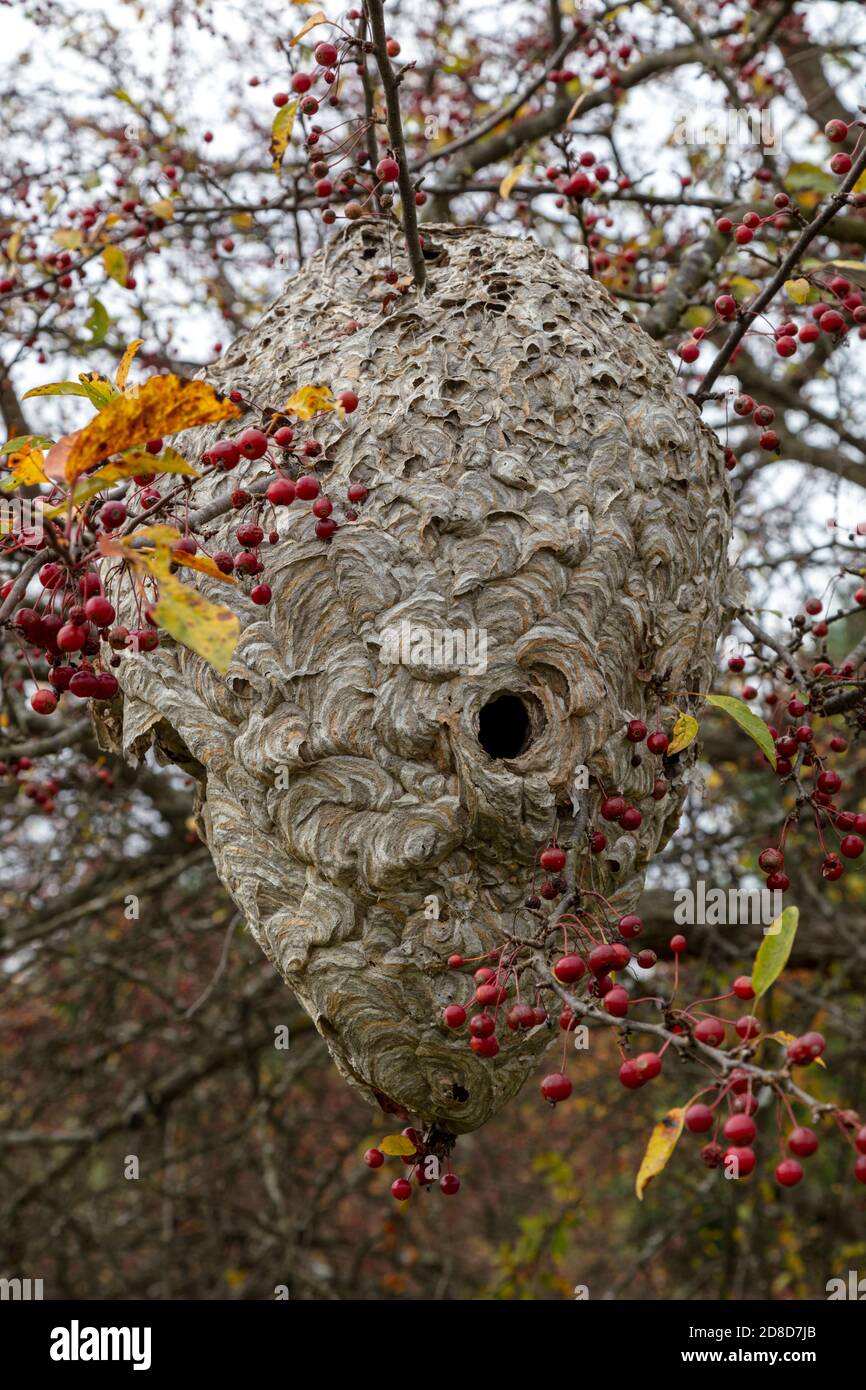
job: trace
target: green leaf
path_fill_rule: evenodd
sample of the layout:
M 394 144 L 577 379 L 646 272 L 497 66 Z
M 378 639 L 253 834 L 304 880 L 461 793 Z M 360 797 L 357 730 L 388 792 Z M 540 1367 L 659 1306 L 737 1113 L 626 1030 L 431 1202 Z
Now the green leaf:
M 110 316 L 104 306 L 98 298 L 91 296 L 89 301 L 91 309 L 91 313 L 85 323 L 85 327 L 91 332 L 92 336 L 89 346 L 95 346 L 100 344 L 104 341 L 111 324 Z
M 766 723 L 742 701 L 735 697 L 711 694 L 706 696 L 707 703 L 722 710 L 731 716 L 757 744 L 775 770 L 777 765 L 776 752 L 772 736 Z
M 64 381 L 33 388 L 24 393 L 22 400 L 40 396 L 72 395 L 84 397 L 90 399 L 90 393 L 81 382 Z
M 0 457 L 21 450 L 26 447 L 35 448 L 44 448 L 49 446 L 54 442 L 50 437 L 37 435 L 28 435 L 11 438 L 0 446 Z
M 820 193 L 830 193 L 838 191 L 838 179 L 819 166 L 808 162 L 793 162 L 790 167 L 783 181 L 785 188 L 791 191 L 808 190 Z
M 756 999 L 762 997 L 780 975 L 789 958 L 799 921 L 799 909 L 795 906 L 790 906 L 784 909 L 780 917 L 775 920 L 767 932 L 756 955 L 751 977 Z

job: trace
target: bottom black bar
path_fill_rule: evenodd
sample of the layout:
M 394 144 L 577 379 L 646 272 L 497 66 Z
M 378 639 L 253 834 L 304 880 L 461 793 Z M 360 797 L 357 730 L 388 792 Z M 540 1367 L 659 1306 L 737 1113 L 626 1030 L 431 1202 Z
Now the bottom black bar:
M 286 1347 L 296 1356 L 309 1337 L 312 1351 L 325 1349 L 332 1365 L 340 1343 L 324 1342 L 310 1303 L 292 1303 L 291 1298 L 272 1302 L 0 1302 L 0 1335 L 4 1361 L 62 1381 L 72 1376 L 91 1379 L 102 1372 L 143 1376 L 179 1371 L 247 1374 L 269 1364 L 287 1370 Z M 611 1352 L 618 1347 L 623 1371 L 628 1376 L 628 1347 L 662 1373 L 676 1367 L 699 1372 L 706 1366 L 760 1365 L 781 1371 L 797 1365 L 829 1367 L 848 1351 L 853 1357 L 862 1347 L 864 1287 L 836 1288 L 827 1301 L 710 1303 L 566 1300 L 543 1309 L 544 1323 L 580 1340 L 563 1344 L 578 1352 L 581 1370 L 610 1367 Z M 384 1344 L 392 1354 L 400 1331 L 417 1347 L 418 1327 L 410 1316 L 394 1317 L 393 1300 L 388 1300 L 387 1343 L 380 1342 L 376 1322 L 367 1322 L 364 1335 L 342 1343 L 351 1361 L 378 1360 Z M 423 1304 L 426 1316 L 449 1315 L 441 1326 L 445 1344 L 459 1328 L 452 1303 Z M 341 1322 L 344 1304 L 326 1301 L 327 1329 L 332 1332 Z M 472 1302 L 471 1314 L 476 1330 L 480 1304 Z

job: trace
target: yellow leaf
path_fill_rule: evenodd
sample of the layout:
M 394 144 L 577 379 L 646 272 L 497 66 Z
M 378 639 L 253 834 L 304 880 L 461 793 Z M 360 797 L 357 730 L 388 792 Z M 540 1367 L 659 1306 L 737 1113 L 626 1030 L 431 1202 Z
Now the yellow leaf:
M 316 11 L 312 17 L 307 20 L 301 29 L 290 41 L 289 47 L 294 46 L 314 27 L 324 22 L 328 22 L 326 14 L 322 11 Z
M 248 212 L 233 213 L 230 219 L 232 225 L 236 228 L 242 230 L 247 230 L 253 226 L 253 216 Z
M 159 598 L 153 610 L 154 619 L 172 636 L 211 664 L 223 675 L 227 671 L 240 636 L 240 623 L 237 615 L 225 606 L 212 603 L 196 590 L 182 584 L 166 569 L 159 572 Z
M 738 301 L 756 294 L 760 291 L 760 287 L 757 282 L 747 277 L 736 275 L 730 278 L 730 285 L 734 292 L 735 297 Z
M 239 408 L 227 400 L 221 399 L 210 385 L 202 381 L 184 380 L 173 375 L 153 376 L 136 390 L 116 397 L 77 435 L 66 463 L 66 479 L 71 482 L 93 465 L 147 440 L 173 434 L 193 426 L 236 417 L 240 414 Z
M 182 456 L 172 449 L 166 448 L 159 456 L 143 452 L 131 451 L 119 460 L 110 463 L 78 480 L 72 494 L 72 504 L 79 506 L 96 494 L 115 482 L 145 472 L 170 473 L 196 477 L 202 476 Z M 66 511 L 68 499 L 55 507 L 45 510 L 44 515 L 50 518 Z
M 237 580 L 231 575 L 224 574 L 210 557 L 202 554 L 192 555 L 182 551 L 172 551 L 172 559 L 174 563 L 206 574 L 224 583 L 237 586 Z
M 126 383 L 130 366 L 134 357 L 143 341 L 142 339 L 134 339 L 128 346 L 125 351 L 116 372 L 115 382 L 119 390 L 124 390 Z
M 661 1121 L 657 1123 L 651 1135 L 636 1178 L 635 1191 L 639 1200 L 643 1200 L 643 1193 L 649 1182 L 663 1171 L 682 1133 L 685 1111 L 685 1106 L 670 1110 Z
M 408 1156 L 416 1153 L 416 1148 L 413 1142 L 407 1137 L 400 1134 L 385 1136 L 378 1146 L 381 1152 L 388 1156 Z
M 10 455 L 8 459 L 11 469 L 11 473 L 8 478 L 4 478 L 3 490 L 6 491 L 18 486 L 42 483 L 48 482 L 44 470 L 44 457 L 41 449 L 28 447 L 17 453 Z
M 102 255 L 103 265 L 108 276 L 123 287 L 125 287 L 128 274 L 128 265 L 126 256 L 120 247 L 111 245 L 104 248 Z
M 107 229 L 115 225 L 121 220 L 119 215 L 116 213 L 110 213 L 106 216 L 104 225 Z
M 133 449 L 125 454 L 121 462 L 124 466 L 127 462 L 131 465 L 127 472 L 141 474 L 150 472 L 180 474 L 193 477 L 200 477 L 201 473 L 188 462 L 183 455 L 169 446 L 164 446 L 160 454 L 154 455 L 146 451 Z M 107 465 L 113 467 L 118 465 Z
M 692 716 L 687 714 L 680 714 L 674 726 L 672 739 L 668 747 L 666 756 L 670 756 L 681 751 L 690 745 L 698 735 L 699 729 L 698 721 Z
M 9 238 L 5 250 L 7 259 L 11 262 L 15 262 L 21 245 L 22 235 L 20 231 L 15 231 Z
M 58 245 L 66 249 L 77 249 L 81 247 L 83 243 L 83 234 L 79 229 L 61 229 L 54 233 L 52 240 Z
M 269 149 L 272 159 L 272 166 L 275 173 L 280 174 L 283 160 L 293 128 L 297 106 L 297 101 L 291 101 L 278 110 L 273 122 Z
M 499 197 L 504 200 L 509 198 L 511 191 L 518 182 L 529 166 L 525 164 L 519 164 L 512 169 L 502 180 L 499 187 Z
M 809 296 L 811 287 L 808 281 L 804 278 L 799 278 L 786 281 L 784 287 L 786 293 L 795 303 L 800 304 L 805 303 Z
M 337 404 L 332 395 L 329 387 L 308 385 L 300 388 L 293 393 L 283 408 L 284 412 L 295 414 L 299 420 L 307 421 L 313 418 L 316 414 L 332 411 L 337 408 Z
M 175 207 L 172 200 L 165 198 L 156 201 L 149 205 L 149 211 L 156 217 L 164 221 L 171 221 L 174 215 Z

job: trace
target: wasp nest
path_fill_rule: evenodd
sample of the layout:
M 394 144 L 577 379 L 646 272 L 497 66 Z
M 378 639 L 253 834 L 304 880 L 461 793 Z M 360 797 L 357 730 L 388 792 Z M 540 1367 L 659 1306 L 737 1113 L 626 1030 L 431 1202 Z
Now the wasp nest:
M 204 376 L 220 390 L 238 389 L 255 407 L 232 430 L 258 424 L 304 383 L 357 391 L 357 413 L 321 415 L 310 428 L 324 447 L 315 469 L 341 523 L 331 541 L 316 540 L 309 507 L 299 502 L 277 514 L 280 543 L 263 551 L 274 600 L 266 610 L 231 590 L 243 633 L 227 678 L 167 638 L 156 652 L 123 659 L 123 747 L 134 757 L 152 741 L 201 780 L 201 824 L 218 872 L 260 946 L 313 1017 L 342 1073 L 367 1096 L 457 1134 L 478 1127 L 520 1087 L 550 1036 L 546 1026 L 506 1038 L 496 1059 L 481 1059 L 441 1023 L 443 1006 L 472 992 L 466 974 L 447 968 L 447 955 L 479 956 L 511 938 L 543 939 L 539 915 L 525 909 L 539 850 L 554 832 L 569 853 L 567 880 L 593 886 L 622 913 L 635 907 L 648 861 L 678 824 L 693 748 L 665 763 L 626 742 L 623 726 L 633 717 L 666 726 L 707 682 L 726 603 L 730 502 L 721 448 L 679 388 L 667 358 L 597 284 L 528 241 L 501 238 L 479 228 L 427 227 L 438 253 L 424 298 L 409 293 L 381 312 L 389 229 L 370 221 L 352 225 L 307 264 L 260 320 Z M 588 843 L 603 793 L 621 792 L 643 812 L 635 833 L 606 824 L 607 849 L 591 857 Z M 196 508 L 267 476 L 270 466 L 260 460 L 197 485 Z M 224 513 L 198 530 L 207 549 L 235 548 L 236 513 Z M 352 482 L 370 490 L 355 520 L 343 520 L 340 504 Z M 218 437 L 212 426 L 181 437 L 192 460 Z M 193 574 L 202 591 L 225 602 L 227 589 Z M 649 793 L 663 770 L 671 791 L 658 802 Z

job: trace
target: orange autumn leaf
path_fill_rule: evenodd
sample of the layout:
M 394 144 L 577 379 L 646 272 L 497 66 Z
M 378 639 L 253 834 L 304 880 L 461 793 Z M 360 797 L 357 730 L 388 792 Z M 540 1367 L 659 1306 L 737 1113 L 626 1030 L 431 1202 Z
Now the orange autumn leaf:
M 205 382 L 182 379 L 172 375 L 152 377 L 136 390 L 114 398 L 78 435 L 66 461 L 65 479 L 71 483 L 84 471 L 112 455 L 152 439 L 170 435 L 194 426 L 236 417 L 241 413 L 236 405 L 219 397 L 213 388 Z

